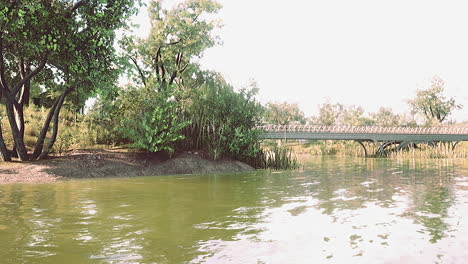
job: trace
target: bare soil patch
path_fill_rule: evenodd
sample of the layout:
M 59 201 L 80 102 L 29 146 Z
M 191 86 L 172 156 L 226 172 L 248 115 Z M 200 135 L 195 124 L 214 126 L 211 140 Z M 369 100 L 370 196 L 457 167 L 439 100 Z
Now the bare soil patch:
M 52 157 L 46 160 L 26 162 L 10 162 L 0 164 L 0 184 L 13 183 L 40 183 L 51 182 L 61 180 L 85 178 L 124 177 L 151 176 L 181 174 L 207 174 L 237 172 L 253 171 L 255 169 L 244 163 L 234 160 L 227 159 L 216 161 L 209 160 L 203 154 L 196 152 L 185 152 L 178 155 L 171 159 L 160 154 L 148 153 L 129 151 L 126 149 L 106 149 L 104 150 L 79 150 L 71 152 L 64 156 L 58 157 Z

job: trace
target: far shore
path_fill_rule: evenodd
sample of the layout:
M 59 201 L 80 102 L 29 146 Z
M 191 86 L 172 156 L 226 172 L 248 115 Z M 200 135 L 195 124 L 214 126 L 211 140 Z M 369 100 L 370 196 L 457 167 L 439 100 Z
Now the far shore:
M 130 151 L 123 149 L 105 149 L 101 150 L 78 150 L 70 152 L 63 156 L 51 157 L 45 160 L 25 162 L 12 162 L 0 163 L 0 184 L 23 183 L 44 183 L 74 179 L 120 177 L 154 176 L 163 175 L 190 174 L 209 174 L 254 171 L 253 167 L 239 161 L 228 159 L 216 161 L 209 160 L 201 153 L 195 151 L 181 153 L 170 159 L 161 155 L 149 153 Z

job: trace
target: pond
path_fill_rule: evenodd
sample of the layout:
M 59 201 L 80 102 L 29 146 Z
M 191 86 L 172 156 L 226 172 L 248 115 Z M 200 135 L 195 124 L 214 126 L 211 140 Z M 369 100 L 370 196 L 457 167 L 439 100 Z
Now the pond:
M 468 256 L 468 160 L 447 160 L 401 161 L 382 159 L 338 158 L 308 158 L 302 170 L 274 172 L 266 171 L 238 174 L 128 178 L 70 181 L 47 184 L 17 184 L 0 186 L 0 263 L 466 263 Z

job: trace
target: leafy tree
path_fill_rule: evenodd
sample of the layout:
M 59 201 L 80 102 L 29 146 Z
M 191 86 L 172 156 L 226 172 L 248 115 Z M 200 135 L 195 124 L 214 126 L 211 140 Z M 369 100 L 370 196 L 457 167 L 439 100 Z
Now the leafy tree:
M 121 60 L 126 67 L 128 76 L 133 80 L 134 86 L 131 91 L 118 93 L 117 99 L 113 93 L 108 97 L 102 97 L 100 105 L 103 109 L 109 110 L 111 114 L 101 116 L 108 116 L 111 124 L 115 128 L 125 125 L 118 133 L 120 137 L 132 141 L 134 146 L 151 151 L 172 150 L 175 141 L 181 139 L 180 129 L 186 125 L 188 120 L 184 122 L 176 118 L 190 101 L 194 89 L 200 86 L 204 81 L 205 77 L 195 60 L 202 56 L 204 50 L 218 43 L 218 37 L 214 36 L 212 32 L 218 26 L 218 21 L 207 19 L 208 15 L 216 13 L 222 6 L 213 0 L 189 0 L 178 4 L 175 8 L 168 10 L 163 8 L 160 1 L 150 1 L 148 7 L 151 28 L 149 36 L 145 38 L 140 38 L 130 35 L 125 36 L 120 42 L 122 50 Z M 129 116 L 136 116 L 132 121 L 120 122 L 114 122 L 118 120 L 124 121 Z M 162 134 L 157 131 L 167 126 L 169 130 Z M 149 112 L 139 119 L 138 115 L 144 111 Z M 122 107 L 126 111 L 119 111 Z M 139 98 L 142 100 L 136 100 L 132 98 Z M 144 99 L 147 95 L 150 99 Z
M 285 102 L 281 103 L 273 103 L 271 102 L 267 104 L 265 112 L 265 121 L 269 123 L 283 125 L 289 124 L 292 122 L 299 122 L 303 124 L 305 123 L 305 117 L 303 112 L 299 108 L 298 104 L 293 104 Z
M 318 124 L 328 126 L 334 125 L 338 124 L 339 117 L 343 114 L 344 106 L 338 103 L 334 104 L 330 103 L 331 102 L 327 102 L 319 106 L 319 115 L 316 121 Z
M 425 90 L 418 90 L 414 99 L 408 102 L 412 110 L 416 113 L 422 114 L 425 118 L 428 124 L 433 122 L 442 123 L 454 110 L 461 109 L 463 106 L 456 104 L 456 103 L 454 98 L 447 98 L 443 95 L 445 82 L 441 78 L 437 77 L 433 77 L 429 88 Z
M 398 115 L 393 113 L 392 109 L 390 108 L 381 107 L 377 112 L 373 113 L 370 114 L 374 125 L 386 127 L 392 127 L 401 125 L 402 121 L 402 118 Z
M 340 117 L 339 124 L 355 126 L 366 125 L 368 124 L 368 119 L 363 116 L 364 114 L 364 109 L 359 106 L 352 105 L 344 107 Z
M 46 156 L 52 147 L 57 137 L 59 114 L 66 97 L 70 93 L 77 91 L 88 96 L 104 91 L 113 84 L 118 75 L 113 63 L 115 58 L 113 45 L 115 37 L 115 30 L 124 26 L 128 16 L 134 13 L 134 0 L 90 0 L 72 1 L 68 0 L 46 1 L 19 1 L 7 0 L 0 2 L 0 92 L 5 101 L 6 111 L 14 141 L 14 150 L 20 160 L 26 160 L 30 158 L 24 144 L 24 125 L 23 108 L 29 100 L 32 82 L 38 84 L 50 94 L 55 96 L 54 102 L 45 121 L 37 141 L 32 158 L 41 158 Z M 10 153 L 4 143 L 2 135 L 0 133 L 0 152 L 4 160 L 10 160 Z M 53 121 L 50 138 L 46 143 L 47 133 Z
M 339 103 L 333 104 L 329 102 L 320 105 L 319 112 L 319 116 L 314 119 L 315 123 L 322 125 L 330 126 L 335 125 L 349 125 L 353 126 L 370 125 L 374 124 L 372 120 L 364 116 L 364 110 L 362 107 L 353 105 L 346 106 Z
M 124 52 L 124 57 L 128 59 L 129 74 L 134 77 L 134 82 L 147 86 L 148 80 L 152 79 L 160 84 L 160 87 L 176 84 L 180 87 L 184 86 L 188 80 L 200 71 L 195 59 L 201 57 L 205 50 L 219 43 L 219 38 L 213 34 L 213 30 L 219 27 L 219 21 L 206 19 L 209 15 L 217 13 L 222 6 L 213 0 L 189 0 L 179 4 L 171 10 L 167 10 L 162 7 L 160 1 L 150 1 L 148 10 L 150 18 L 151 30 L 149 36 L 143 39 L 132 36 L 125 37 L 121 42 Z

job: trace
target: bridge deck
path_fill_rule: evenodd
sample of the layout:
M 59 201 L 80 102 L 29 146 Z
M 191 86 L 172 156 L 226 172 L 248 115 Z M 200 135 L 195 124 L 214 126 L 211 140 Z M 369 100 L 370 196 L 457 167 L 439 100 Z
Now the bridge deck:
M 268 139 L 299 139 L 322 140 L 347 140 L 370 141 L 407 141 L 411 142 L 426 141 L 468 141 L 468 127 L 426 127 L 422 128 L 396 127 L 376 127 L 354 126 L 307 126 L 303 125 L 293 126 L 268 125 L 257 128 L 263 131 L 259 138 Z

